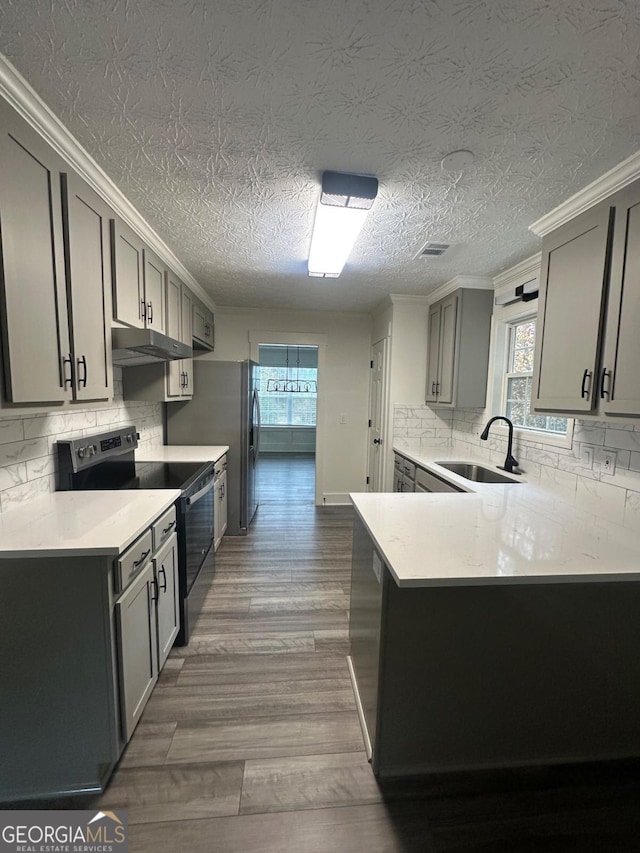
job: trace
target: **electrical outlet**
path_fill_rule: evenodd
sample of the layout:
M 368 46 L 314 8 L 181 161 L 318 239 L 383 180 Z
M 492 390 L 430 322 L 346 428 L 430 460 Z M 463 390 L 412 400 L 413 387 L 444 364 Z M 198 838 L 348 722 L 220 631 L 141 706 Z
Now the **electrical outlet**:
M 602 471 L 612 476 L 615 472 L 616 462 L 616 456 L 615 452 L 611 451 L 606 451 L 603 457 L 602 467 Z

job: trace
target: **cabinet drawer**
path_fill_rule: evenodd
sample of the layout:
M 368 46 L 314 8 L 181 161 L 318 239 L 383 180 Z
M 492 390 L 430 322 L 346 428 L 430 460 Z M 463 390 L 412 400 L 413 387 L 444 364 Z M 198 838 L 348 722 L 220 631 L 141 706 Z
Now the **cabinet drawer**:
M 117 592 L 124 590 L 135 576 L 141 569 L 151 556 L 153 549 L 153 540 L 151 528 L 149 529 L 137 539 L 135 543 L 128 548 L 118 559 L 116 569 L 116 576 Z
M 415 472 L 416 468 L 415 464 L 403 458 L 402 472 L 404 476 L 411 479 L 415 479 Z
M 394 470 L 399 473 L 403 473 L 403 467 L 404 459 L 396 454 L 394 457 Z
M 176 511 L 175 506 L 173 506 L 152 525 L 153 543 L 153 547 L 154 553 L 168 539 L 175 530 L 176 526 Z

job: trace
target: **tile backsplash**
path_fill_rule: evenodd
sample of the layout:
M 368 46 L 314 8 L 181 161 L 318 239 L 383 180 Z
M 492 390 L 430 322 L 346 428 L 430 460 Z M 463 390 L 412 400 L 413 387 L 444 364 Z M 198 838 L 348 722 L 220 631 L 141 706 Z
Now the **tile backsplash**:
M 558 447 L 519 437 L 515 437 L 513 451 L 527 477 L 568 492 L 577 505 L 606 517 L 610 520 L 640 531 L 640 420 L 620 420 L 609 422 L 575 420 L 572 447 Z M 507 442 L 506 434 L 490 433 L 488 441 L 480 441 L 480 434 L 489 417 L 484 410 L 444 410 L 396 405 L 394 409 L 394 442 L 396 446 L 414 450 L 452 442 L 457 452 L 483 458 L 494 464 L 502 463 L 505 457 Z M 604 461 L 607 456 L 615 459 L 615 469 L 612 474 L 605 469 Z
M 122 400 L 122 368 L 114 368 L 114 400 L 106 404 L 56 411 L 14 415 L 0 411 L 0 512 L 4 512 L 37 494 L 55 491 L 55 473 L 56 467 L 55 442 L 60 439 L 81 437 L 129 423 L 135 424 L 140 432 L 140 447 L 153 448 L 163 445 L 163 426 L 162 407 L 161 403 L 130 402 Z

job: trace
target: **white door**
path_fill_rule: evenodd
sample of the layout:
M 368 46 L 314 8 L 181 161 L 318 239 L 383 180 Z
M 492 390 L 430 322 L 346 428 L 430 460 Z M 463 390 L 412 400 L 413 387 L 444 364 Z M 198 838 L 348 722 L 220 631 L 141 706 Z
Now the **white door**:
M 370 411 L 369 428 L 368 463 L 368 491 L 373 492 L 378 492 L 382 490 L 385 453 L 384 448 L 384 401 L 387 340 L 386 338 L 374 343 L 371 352 Z

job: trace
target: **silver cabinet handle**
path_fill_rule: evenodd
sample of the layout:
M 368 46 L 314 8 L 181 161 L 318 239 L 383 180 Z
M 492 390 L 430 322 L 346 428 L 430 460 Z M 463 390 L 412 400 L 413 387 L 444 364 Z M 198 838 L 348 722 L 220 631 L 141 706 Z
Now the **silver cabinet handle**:
M 587 380 L 591 378 L 592 372 L 588 368 L 584 370 L 582 381 L 581 390 L 581 397 L 584 399 L 588 399 L 590 392 L 590 386 L 589 389 L 586 388 Z
M 149 324 L 153 324 L 153 306 L 152 301 L 147 302 L 148 314 L 147 316 Z
M 142 320 L 146 320 L 146 304 L 144 300 L 145 299 L 141 299 L 141 308 L 140 315 Z
M 167 527 L 163 528 L 163 532 L 162 530 L 163 536 L 164 536 L 172 530 L 176 523 L 175 519 L 174 521 L 170 522 L 170 523 Z
M 605 366 L 602 371 L 600 390 L 600 398 L 603 399 L 607 396 L 611 397 L 611 391 L 612 371 L 608 371 Z M 605 391 L 605 383 L 608 376 L 609 380 L 609 386 Z

